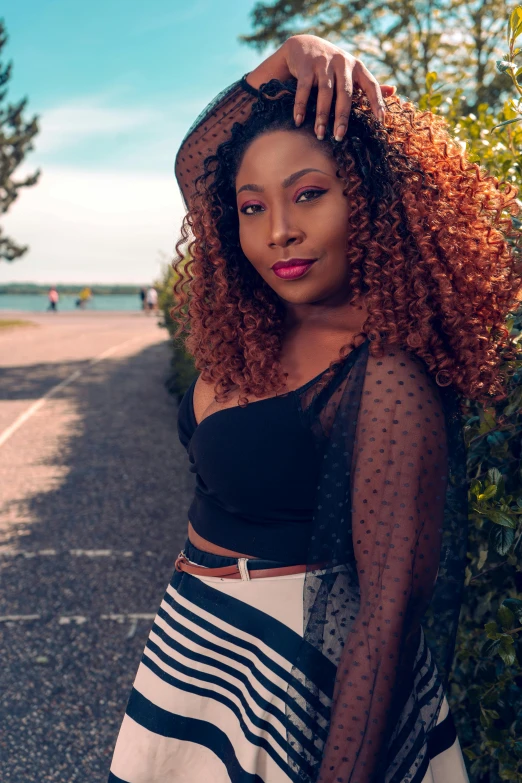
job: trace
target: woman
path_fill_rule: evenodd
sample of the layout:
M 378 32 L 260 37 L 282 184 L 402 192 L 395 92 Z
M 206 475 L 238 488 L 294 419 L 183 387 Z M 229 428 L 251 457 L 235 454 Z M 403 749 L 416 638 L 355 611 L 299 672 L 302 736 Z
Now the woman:
M 522 280 L 508 244 L 515 193 L 469 163 L 439 118 L 390 96 L 380 117 L 380 93 L 368 71 L 331 45 L 310 35 L 290 38 L 277 56 L 220 94 L 190 128 L 176 159 L 176 175 L 188 208 L 178 249 L 175 315 L 181 328 L 191 326 L 185 343 L 201 373 L 180 402 L 178 429 L 196 479 L 186 543 L 147 642 L 115 750 L 110 781 L 130 783 L 199 782 L 462 783 L 468 779 L 445 694 L 454 648 L 466 555 L 467 492 L 465 454 L 461 423 L 461 397 L 489 400 L 503 394 L 498 365 L 510 348 L 504 317 L 515 307 Z M 190 239 L 191 260 L 185 265 L 179 248 Z M 350 73 L 358 83 L 352 98 Z M 329 74 L 337 91 L 324 85 Z

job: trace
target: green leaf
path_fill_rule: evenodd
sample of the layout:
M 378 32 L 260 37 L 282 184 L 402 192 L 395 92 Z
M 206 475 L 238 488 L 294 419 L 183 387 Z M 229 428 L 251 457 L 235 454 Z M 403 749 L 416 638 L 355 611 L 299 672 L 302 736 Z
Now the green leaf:
M 503 605 L 507 607 L 512 611 L 519 621 L 522 621 L 522 600 L 515 598 L 507 598 L 503 600 Z
M 516 27 L 513 31 L 513 43 L 522 31 L 522 24 L 520 20 L 520 18 L 518 24 Z
M 511 13 L 508 22 L 508 42 L 510 42 L 510 38 L 516 39 L 519 33 L 519 28 L 521 27 L 522 17 L 522 10 L 521 6 L 516 6 Z
M 493 544 L 496 552 L 504 557 L 508 553 L 513 543 L 515 534 L 514 529 L 503 526 L 496 526 L 493 531 Z
M 515 529 L 517 526 L 517 520 L 500 511 L 492 509 L 489 509 L 483 512 L 486 517 L 496 524 L 499 525 Z
M 504 635 L 500 641 L 500 647 L 498 651 L 502 659 L 506 665 L 513 665 L 516 660 L 516 654 L 514 646 L 514 639 L 510 636 Z
M 499 128 L 502 128 L 508 125 L 521 122 L 522 118 L 514 118 L 516 119 L 511 119 L 503 122 L 497 125 L 493 126 L 492 130 L 495 130 Z
M 497 493 L 497 486 L 494 484 L 489 486 L 478 496 L 478 500 L 481 501 L 487 500 L 494 497 Z
M 513 628 L 515 617 L 512 611 L 505 605 L 501 605 L 497 613 L 497 618 L 501 626 L 507 630 Z
M 504 74 L 509 72 L 514 69 L 514 64 L 509 60 L 496 60 L 496 67 L 499 72 Z
M 491 727 L 494 720 L 499 718 L 499 714 L 495 710 L 485 709 L 481 704 L 481 708 L 480 721 L 482 726 L 486 729 Z
M 484 656 L 491 657 L 495 656 L 499 652 L 500 644 L 500 639 L 487 639 L 483 645 L 481 651 Z
M 487 559 L 488 553 L 488 549 L 481 549 L 477 565 L 477 569 L 480 570 L 482 569 Z
M 489 409 L 484 409 L 481 413 L 481 424 L 479 429 L 480 435 L 488 432 L 496 427 L 496 420 L 494 414 Z
M 490 621 L 485 624 L 484 628 L 487 634 L 488 638 L 493 639 L 500 638 L 501 634 L 498 633 L 499 629 L 497 623 L 494 621 Z
M 493 484 L 497 486 L 501 485 L 503 482 L 503 476 L 501 472 L 498 468 L 490 468 L 487 472 L 486 476 L 490 484 Z
M 442 102 L 443 98 L 442 94 L 438 93 L 437 93 L 429 97 L 430 108 L 439 107 Z
M 437 79 L 437 72 L 431 71 L 433 72 L 429 72 L 426 76 L 426 88 L 428 92 L 432 89 L 431 88 L 436 81 Z
M 482 486 L 481 482 L 477 479 L 473 479 L 470 483 L 469 488 L 470 492 L 476 496 L 480 494 L 482 490 Z M 522 498 L 520 499 L 521 505 L 522 508 Z

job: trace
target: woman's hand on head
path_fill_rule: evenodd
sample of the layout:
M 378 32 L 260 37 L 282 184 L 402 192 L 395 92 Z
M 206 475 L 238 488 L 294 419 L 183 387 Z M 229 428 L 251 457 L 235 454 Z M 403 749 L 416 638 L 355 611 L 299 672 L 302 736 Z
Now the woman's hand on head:
M 298 34 L 287 39 L 277 52 L 285 59 L 289 73 L 298 80 L 294 110 L 294 118 L 298 127 L 304 118 L 311 87 L 318 85 L 318 93 L 315 132 L 319 139 L 323 139 L 334 93 L 336 90 L 336 103 L 334 129 L 336 140 L 341 140 L 346 132 L 351 109 L 353 89 L 358 86 L 366 93 L 375 116 L 383 123 L 386 106 L 383 99 L 394 94 L 395 87 L 387 85 L 380 85 L 363 63 L 357 58 L 326 40 L 314 35 Z

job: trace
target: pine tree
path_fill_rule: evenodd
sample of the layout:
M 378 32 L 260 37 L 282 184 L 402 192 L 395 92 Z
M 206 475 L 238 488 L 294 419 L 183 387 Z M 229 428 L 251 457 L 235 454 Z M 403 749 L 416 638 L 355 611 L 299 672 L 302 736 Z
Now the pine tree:
M 0 214 L 6 213 L 11 205 L 16 199 L 20 188 L 34 185 L 38 181 L 40 170 L 20 181 L 13 180 L 13 174 L 28 153 L 33 149 L 32 140 L 39 131 L 37 120 L 37 115 L 27 122 L 22 116 L 27 104 L 27 97 L 14 104 L 5 103 L 7 92 L 5 86 L 11 77 L 12 67 L 11 61 L 4 66 L 0 58 Z M 0 225 L 0 260 L 13 261 L 21 256 L 28 250 L 28 246 L 22 246 L 3 234 Z M 0 18 L 0 56 L 8 39 L 4 22 Z

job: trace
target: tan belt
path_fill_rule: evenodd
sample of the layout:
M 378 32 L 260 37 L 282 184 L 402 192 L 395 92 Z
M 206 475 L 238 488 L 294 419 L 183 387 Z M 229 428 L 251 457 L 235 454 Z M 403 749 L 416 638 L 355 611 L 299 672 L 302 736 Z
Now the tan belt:
M 229 566 L 210 568 L 191 563 L 182 551 L 178 556 L 175 562 L 175 570 L 182 571 L 198 576 L 203 576 L 224 577 L 234 579 L 241 579 L 247 581 L 254 578 L 291 575 L 306 572 L 308 567 L 306 564 L 302 564 L 264 569 L 255 569 L 249 570 L 247 566 L 247 560 L 252 560 L 252 558 L 238 558 L 238 563 Z M 320 567 L 315 564 L 315 568 Z

